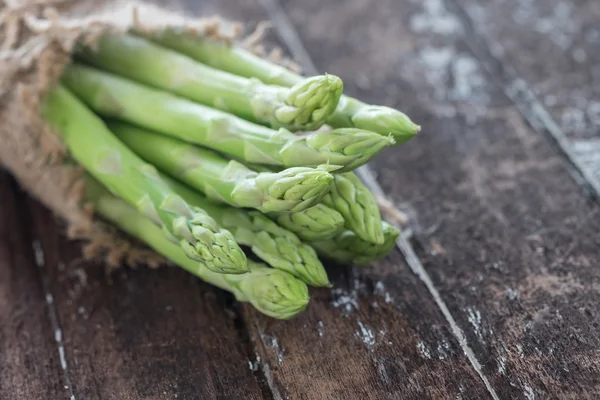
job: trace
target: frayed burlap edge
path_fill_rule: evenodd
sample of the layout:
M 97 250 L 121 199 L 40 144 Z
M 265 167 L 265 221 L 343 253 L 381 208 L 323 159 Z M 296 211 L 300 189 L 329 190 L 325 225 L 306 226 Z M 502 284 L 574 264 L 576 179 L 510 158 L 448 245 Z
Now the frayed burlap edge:
M 138 2 L 73 2 L 57 0 L 35 0 L 27 4 L 12 5 L 8 0 L 0 13 L 0 165 L 9 170 L 27 191 L 66 222 L 68 238 L 82 240 L 84 258 L 104 261 L 108 267 L 148 265 L 154 267 L 168 263 L 162 257 L 94 217 L 92 208 L 81 203 L 85 192 L 81 167 L 64 163 L 67 151 L 56 134 L 41 120 L 39 111 L 41 99 L 58 79 L 69 62 L 72 51 L 77 41 L 93 42 L 100 34 L 108 31 L 121 32 L 133 27 L 138 30 L 158 30 L 168 28 L 176 28 L 190 33 L 228 41 L 237 39 L 242 29 L 241 24 L 224 21 L 218 17 L 191 19 L 170 11 Z M 276 49 L 267 56 L 259 42 L 268 24 L 260 24 L 255 32 L 238 43 L 256 53 L 296 70 L 295 64 L 281 58 L 281 52 Z

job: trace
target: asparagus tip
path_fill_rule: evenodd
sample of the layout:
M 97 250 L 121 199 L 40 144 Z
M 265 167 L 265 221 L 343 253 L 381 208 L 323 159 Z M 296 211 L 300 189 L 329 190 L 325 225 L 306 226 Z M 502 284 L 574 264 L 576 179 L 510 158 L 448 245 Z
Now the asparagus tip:
M 280 319 L 290 319 L 302 312 L 307 306 L 310 299 L 307 285 L 287 272 L 265 267 L 260 267 L 255 265 L 253 269 L 252 279 L 247 279 L 243 281 L 250 294 L 249 299 L 252 304 L 260 311 L 270 316 Z
M 286 106 L 282 107 L 276 112 L 276 116 L 281 124 L 286 127 L 293 130 L 310 130 L 317 129 L 324 124 L 326 120 L 335 110 L 342 94 L 343 90 L 343 82 L 339 77 L 329 74 L 307 78 L 290 88 L 286 97 L 285 102 Z
M 359 128 L 372 131 L 384 135 L 391 133 L 396 140 L 397 144 L 403 143 L 409 140 L 421 131 L 421 127 L 413 122 L 407 115 L 395 109 L 384 106 L 366 106 L 352 116 L 352 122 L 356 128 Z

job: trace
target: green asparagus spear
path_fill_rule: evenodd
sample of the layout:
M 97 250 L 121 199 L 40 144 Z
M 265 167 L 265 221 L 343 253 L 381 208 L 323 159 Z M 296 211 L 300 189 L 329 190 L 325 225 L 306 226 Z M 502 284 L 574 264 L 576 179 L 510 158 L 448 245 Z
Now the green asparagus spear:
M 381 217 L 377 202 L 370 190 L 365 186 L 355 174 L 351 173 L 336 174 L 330 191 L 323 200 L 324 204 L 340 212 L 344 219 L 346 228 L 356 233 L 358 237 L 366 241 L 376 244 L 383 244 L 384 238 L 381 221 Z
M 66 89 L 59 85 L 51 91 L 45 100 L 43 111 L 44 118 L 61 136 L 76 161 L 107 187 L 161 227 L 166 235 L 180 246 L 191 259 L 205 262 L 207 267 L 222 273 L 243 273 L 247 271 L 246 257 L 229 232 L 220 228 L 216 223 L 204 210 L 190 206 L 161 180 L 153 166 L 144 162 L 119 141 L 106 127 L 104 123 L 90 111 L 74 96 Z
M 382 226 L 384 241 L 381 245 L 374 244 L 363 240 L 353 231 L 346 230 L 331 239 L 316 241 L 310 243 L 322 257 L 341 263 L 351 263 L 355 265 L 365 265 L 384 257 L 392 250 L 399 235 L 398 229 L 383 221 Z
M 239 275 L 226 275 L 227 283 L 238 291 L 234 292 L 237 300 L 250 302 L 254 307 L 264 314 L 277 319 L 291 319 L 306 309 L 309 301 L 308 289 L 305 283 L 284 271 L 270 268 L 263 264 L 249 261 L 251 270 L 249 274 Z
M 151 40 L 188 56 L 200 62 L 221 70 L 245 77 L 254 77 L 268 84 L 278 85 L 290 87 L 302 82 L 305 78 L 281 66 L 277 65 L 251 53 L 237 46 L 201 37 L 194 37 L 171 30 L 161 32 L 145 33 Z M 392 134 L 398 144 L 406 142 L 420 132 L 421 127 L 413 122 L 404 113 L 389 107 L 366 104 L 354 98 L 342 96 L 334 113 L 328 119 L 327 123 L 335 128 L 350 127 L 372 131 L 384 135 Z
M 211 67 L 237 75 L 245 77 L 255 77 L 266 83 L 288 87 L 296 84 L 301 78 L 291 70 L 260 57 L 238 46 L 227 43 L 198 36 L 192 36 L 187 32 L 179 32 L 173 29 L 157 32 L 133 32 L 137 35 L 143 36 L 165 47 L 175 50 Z
M 384 148 L 393 144 L 394 140 L 390 137 L 381 136 L 371 132 L 352 129 L 341 129 L 328 132 L 315 132 L 301 138 L 284 129 L 277 131 L 249 122 L 224 112 L 206 107 L 164 92 L 153 89 L 114 75 L 75 64 L 67 67 L 62 82 L 97 113 L 105 117 L 111 117 L 219 151 L 244 162 L 289 167 L 305 166 L 312 167 L 325 164 L 344 166 L 343 171 L 349 171 L 365 163 Z
M 249 246 L 254 254 L 275 268 L 280 269 L 292 274 L 311 286 L 326 287 L 331 286 L 328 279 L 327 274 L 314 249 L 301 241 L 291 232 L 279 226 L 259 212 L 220 205 L 211 202 L 202 194 L 164 175 L 160 175 L 171 188 L 190 204 L 204 209 L 222 226 L 231 231 L 238 244 Z
M 320 127 L 336 108 L 343 90 L 343 84 L 340 78 L 332 75 L 317 76 L 300 80 L 291 88 L 266 84 L 257 79 L 249 79 L 215 69 L 200 63 L 186 56 L 136 36 L 106 34 L 91 46 L 82 46 L 78 56 L 91 64 L 137 81 L 178 94 L 202 104 L 227 111 L 248 120 L 278 128 L 282 127 L 292 130 L 313 130 Z
M 274 213 L 271 216 L 279 225 L 297 234 L 302 240 L 311 241 L 330 238 L 339 233 L 343 230 L 345 221 L 343 216 L 337 211 L 321 203 L 302 211 L 289 213 Z
M 213 151 L 201 148 L 183 141 L 119 122 L 108 122 L 108 128 L 131 149 L 145 160 L 171 176 L 206 194 L 211 199 L 236 207 L 254 208 L 262 212 L 301 211 L 319 202 L 328 191 L 334 177 L 324 169 L 316 169 L 305 167 L 290 168 L 276 173 L 272 172 L 258 173 L 234 160 L 228 160 Z
M 86 179 L 86 201 L 92 204 L 97 213 L 125 232 L 135 237 L 175 264 L 211 284 L 233 293 L 238 301 L 249 302 L 262 313 L 277 319 L 288 319 L 294 317 L 305 309 L 309 301 L 308 290 L 306 285 L 286 272 L 269 268 L 264 265 L 248 260 L 249 272 L 241 275 L 235 275 L 216 273 L 210 270 L 207 265 L 190 259 L 185 254 L 182 249 L 167 239 L 156 225 L 150 220 L 120 199 L 112 195 L 96 181 L 92 179 Z

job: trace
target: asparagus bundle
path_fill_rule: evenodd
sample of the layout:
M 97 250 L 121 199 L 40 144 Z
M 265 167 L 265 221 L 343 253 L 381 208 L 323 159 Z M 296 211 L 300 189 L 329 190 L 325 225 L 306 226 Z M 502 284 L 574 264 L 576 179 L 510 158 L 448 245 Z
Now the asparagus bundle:
M 62 138 L 73 159 L 86 169 L 86 200 L 92 204 L 97 214 L 186 270 L 248 302 L 263 313 L 279 319 L 292 318 L 307 307 L 308 286 L 326 287 L 331 286 L 320 257 L 343 263 L 368 264 L 390 253 L 400 232 L 382 220 L 374 196 L 351 171 L 369 161 L 383 149 L 414 136 L 420 128 L 399 111 L 366 104 L 342 95 L 342 81 L 331 75 L 304 78 L 235 47 L 169 31 L 148 40 L 134 35 L 104 35 L 95 46 L 79 45 L 76 62 L 67 67 L 60 82 L 44 100 L 43 117 Z M 266 264 L 259 264 L 246 258 L 245 249 Z M 313 131 L 326 122 L 334 129 Z

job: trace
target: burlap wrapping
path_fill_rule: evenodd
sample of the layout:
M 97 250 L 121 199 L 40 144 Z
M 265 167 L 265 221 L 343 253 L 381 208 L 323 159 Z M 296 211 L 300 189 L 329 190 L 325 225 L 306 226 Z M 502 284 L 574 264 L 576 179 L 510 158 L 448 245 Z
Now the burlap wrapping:
M 109 266 L 127 265 L 135 266 L 140 264 L 154 266 L 164 264 L 164 260 L 153 252 L 120 234 L 114 229 L 94 218 L 92 209 L 82 204 L 84 189 L 81 167 L 64 164 L 66 150 L 57 135 L 51 131 L 40 117 L 39 110 L 41 99 L 61 75 L 65 65 L 69 63 L 72 50 L 78 40 L 93 42 L 98 35 L 109 30 L 122 32 L 129 28 L 157 30 L 174 27 L 195 34 L 201 34 L 221 40 L 233 40 L 241 31 L 241 26 L 215 17 L 204 19 L 193 19 L 146 4 L 134 2 L 118 2 L 46 0 L 7 0 L 0 13 L 0 165 L 10 171 L 24 188 L 67 223 L 67 236 L 84 242 L 84 257 L 105 260 Z M 253 47 L 261 36 L 255 32 L 239 44 Z

